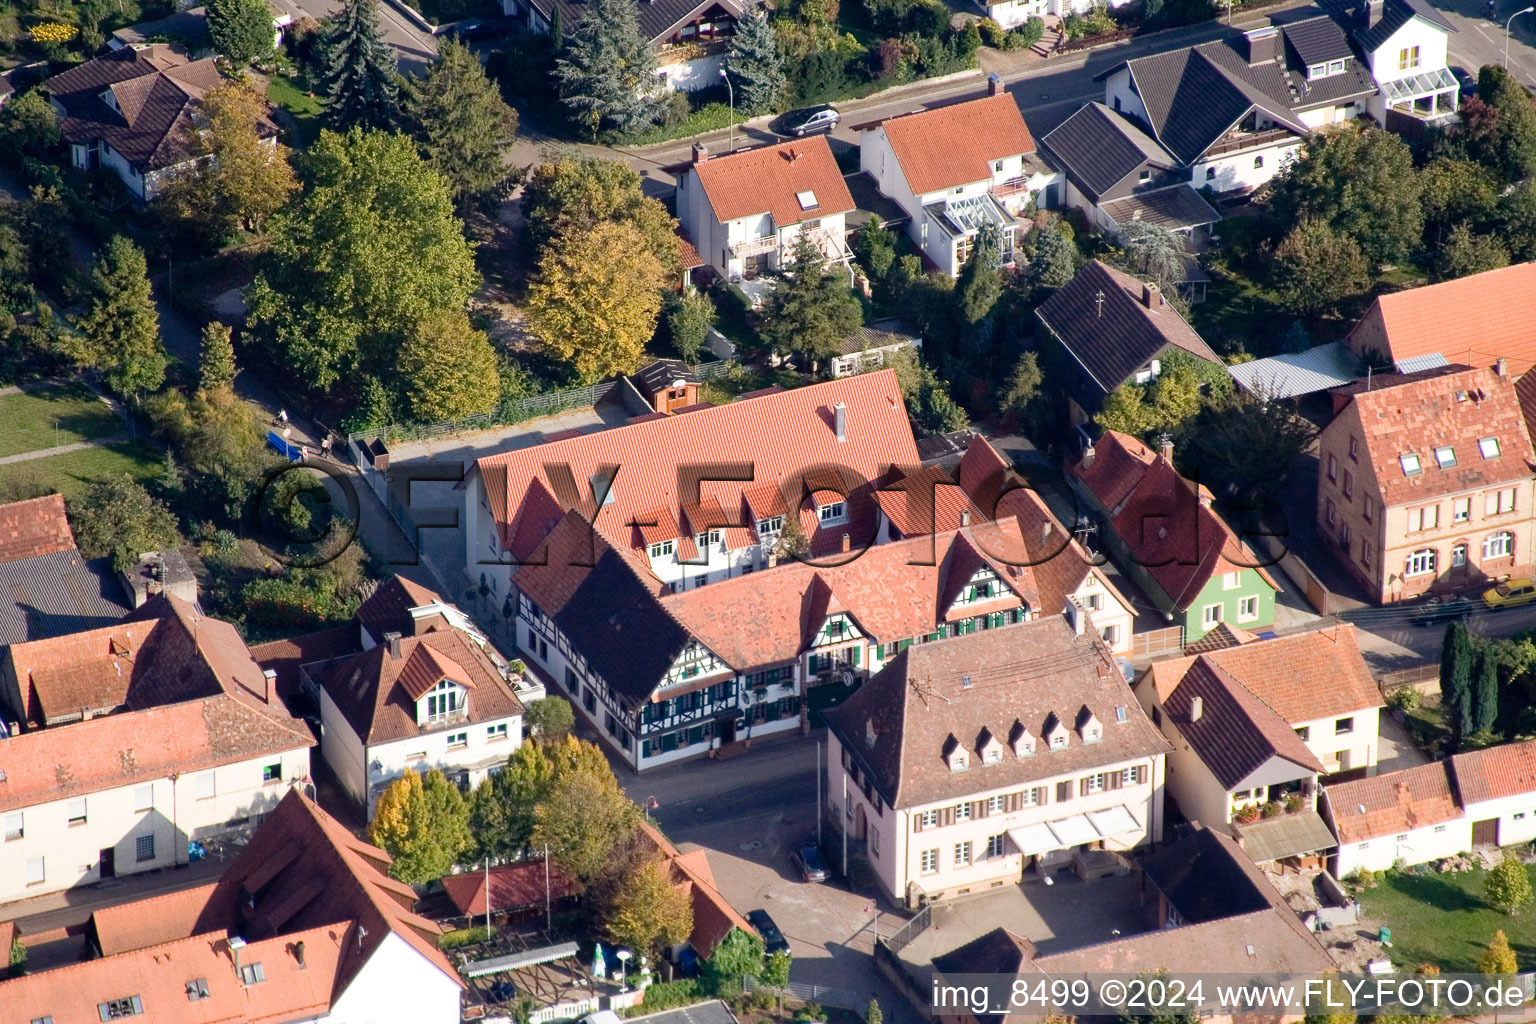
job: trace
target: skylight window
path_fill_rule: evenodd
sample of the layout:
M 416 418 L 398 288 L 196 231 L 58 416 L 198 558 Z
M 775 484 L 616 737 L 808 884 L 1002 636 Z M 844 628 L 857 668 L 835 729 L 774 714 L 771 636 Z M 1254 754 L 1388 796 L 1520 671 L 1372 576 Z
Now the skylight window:
M 1443 469 L 1454 467 L 1457 463 L 1455 452 L 1453 446 L 1441 446 L 1434 449 L 1434 453 L 1436 461 L 1439 467 Z
M 1480 453 L 1484 459 L 1489 459 L 1498 457 L 1500 453 L 1499 440 L 1495 437 L 1490 436 L 1479 439 L 1478 445 Z
M 801 209 L 806 210 L 812 209 L 818 206 L 818 200 L 813 190 L 806 190 L 797 192 L 796 197 Z
M 1400 456 L 1400 464 L 1405 475 L 1410 476 L 1416 475 L 1420 473 L 1422 469 L 1419 457 L 1416 453 L 1405 453 Z

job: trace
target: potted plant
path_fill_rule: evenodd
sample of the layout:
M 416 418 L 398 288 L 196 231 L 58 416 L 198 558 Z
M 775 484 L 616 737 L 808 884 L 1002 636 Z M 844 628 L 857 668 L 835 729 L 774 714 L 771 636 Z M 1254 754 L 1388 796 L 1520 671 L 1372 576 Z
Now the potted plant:
M 1301 795 L 1293 793 L 1287 796 L 1284 801 L 1284 811 L 1288 814 L 1293 814 L 1302 810 L 1304 806 L 1304 801 Z
M 1234 815 L 1237 821 L 1244 824 L 1250 823 L 1258 819 L 1260 812 L 1258 805 L 1254 804 L 1247 804 L 1235 810 Z
M 1276 801 L 1269 801 L 1263 805 L 1261 813 L 1263 818 L 1270 819 L 1279 816 L 1282 812 L 1282 805 Z

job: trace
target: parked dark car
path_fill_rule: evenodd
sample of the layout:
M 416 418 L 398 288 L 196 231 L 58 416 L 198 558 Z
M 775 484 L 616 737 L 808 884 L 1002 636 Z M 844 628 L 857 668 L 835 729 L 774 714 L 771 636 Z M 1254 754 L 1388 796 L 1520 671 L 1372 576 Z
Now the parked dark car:
M 747 920 L 759 934 L 764 943 L 765 951 L 769 954 L 782 950 L 788 952 L 789 946 L 783 934 L 768 913 L 760 909 L 749 912 L 746 916 Z
M 795 863 L 799 867 L 803 880 L 807 882 L 823 882 L 827 880 L 828 874 L 825 862 L 817 845 L 809 843 L 796 848 L 793 855 Z
M 1478 85 L 1478 77 L 1461 66 L 1452 66 L 1448 69 L 1459 85 L 1459 95 L 1462 99 L 1477 95 Z
M 779 134 L 800 137 L 835 129 L 841 118 L 839 112 L 829 105 L 820 105 L 791 111 L 783 115 L 779 120 L 776 130 Z
M 1415 607 L 1410 618 L 1411 623 L 1418 626 L 1429 626 L 1439 623 L 1465 619 L 1478 609 L 1473 602 L 1462 596 L 1454 596 L 1446 598 L 1432 597 Z
M 435 35 L 452 37 L 462 41 L 467 41 L 488 38 L 498 34 L 498 30 L 492 25 L 477 18 L 470 18 L 438 27 Z

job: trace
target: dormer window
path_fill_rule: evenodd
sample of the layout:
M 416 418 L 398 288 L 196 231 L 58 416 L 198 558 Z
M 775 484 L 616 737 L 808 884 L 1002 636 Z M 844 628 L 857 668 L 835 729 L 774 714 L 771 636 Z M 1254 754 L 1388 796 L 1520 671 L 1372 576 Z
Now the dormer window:
M 758 521 L 757 528 L 759 535 L 764 537 L 777 535 L 782 531 L 785 518 L 781 515 L 766 518 Z
M 425 698 L 427 721 L 440 721 L 460 710 L 465 703 L 461 686 L 446 679 L 441 679 L 428 693 Z
M 674 542 L 670 540 L 650 545 L 649 552 L 651 558 L 654 559 L 666 557 L 672 555 L 674 550 Z
M 1002 745 L 988 728 L 983 728 L 977 738 L 977 749 L 983 765 L 1002 763 Z
M 1044 733 L 1045 738 L 1051 750 L 1058 750 L 1067 749 L 1070 744 L 1070 737 L 1069 730 L 1059 718 L 1052 714 L 1047 722 L 1047 727 Z
M 1078 730 L 1083 742 L 1089 744 L 1100 742 L 1103 736 L 1101 724 L 1091 712 L 1087 712 L 1081 719 Z
M 969 757 L 966 751 L 957 748 L 950 756 L 949 761 L 949 767 L 952 772 L 967 770 L 969 767 Z
M 720 530 L 717 529 L 704 532 L 696 535 L 696 545 L 700 548 L 704 548 L 719 545 L 721 538 Z
M 1036 751 L 1036 739 L 1024 726 L 1020 721 L 1016 720 L 1010 734 L 1010 746 L 1016 757 L 1025 757 L 1032 756 Z
M 841 523 L 847 520 L 847 510 L 845 501 L 836 501 L 818 506 L 818 520 L 823 525 Z

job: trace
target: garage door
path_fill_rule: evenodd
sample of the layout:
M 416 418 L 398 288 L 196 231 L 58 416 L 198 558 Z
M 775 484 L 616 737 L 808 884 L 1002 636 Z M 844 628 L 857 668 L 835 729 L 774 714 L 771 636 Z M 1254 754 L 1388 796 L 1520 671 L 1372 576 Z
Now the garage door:
M 1497 845 L 1497 833 L 1498 819 L 1487 819 L 1473 822 L 1472 839 L 1473 845 Z

